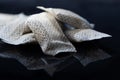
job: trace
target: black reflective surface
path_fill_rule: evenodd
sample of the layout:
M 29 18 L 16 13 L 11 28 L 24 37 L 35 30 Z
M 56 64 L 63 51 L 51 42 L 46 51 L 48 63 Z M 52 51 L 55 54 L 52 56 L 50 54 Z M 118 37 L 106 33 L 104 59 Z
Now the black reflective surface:
M 7 80 L 5 79 L 11 80 L 9 79 L 15 80 L 13 79 L 19 80 L 23 79 L 30 80 L 38 80 L 43 79 L 47 80 L 52 79 L 60 80 L 65 79 L 87 80 L 112 80 L 119 80 L 120 66 L 120 40 L 119 36 L 120 32 L 120 24 L 119 20 L 120 16 L 120 1 L 118 0 L 0 0 L 0 12 L 7 13 L 14 13 L 14 14 L 22 12 L 29 15 L 35 13 L 42 12 L 34 7 L 40 5 L 47 7 L 58 7 L 68 9 L 73 11 L 79 14 L 89 20 L 90 22 L 95 23 L 96 26 L 95 27 L 96 30 L 110 34 L 114 37 L 110 38 L 108 38 L 100 40 L 96 42 L 99 47 L 111 55 L 112 55 L 112 57 L 108 59 L 102 61 L 98 61 L 90 64 L 88 66 L 84 67 L 77 61 L 75 60 L 71 60 L 74 61 L 69 67 L 69 65 L 61 71 L 56 72 L 53 76 L 54 77 L 50 77 L 44 70 L 38 70 L 32 71 L 28 70 L 21 64 L 17 61 L 18 60 L 12 59 L 0 58 L 0 80 Z M 8 45 L 7 50 L 12 48 L 13 47 L 9 46 Z M 75 44 L 77 48 L 80 44 Z M 23 50 L 24 52 L 24 49 L 20 50 L 22 51 Z M 2 47 L 1 50 L 3 50 Z M 30 49 L 32 48 L 27 48 Z

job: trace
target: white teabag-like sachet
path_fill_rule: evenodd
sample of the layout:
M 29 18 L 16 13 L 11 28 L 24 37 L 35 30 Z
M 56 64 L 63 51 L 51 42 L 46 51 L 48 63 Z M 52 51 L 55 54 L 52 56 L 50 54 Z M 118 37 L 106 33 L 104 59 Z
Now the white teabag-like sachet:
M 34 34 L 36 39 L 40 45 L 42 49 L 42 50 L 45 54 L 54 56 L 59 53 L 68 52 L 76 52 L 76 49 L 74 47 L 69 41 L 64 34 L 58 22 L 55 18 L 55 17 L 50 14 L 46 12 L 43 12 L 39 14 L 35 14 L 29 17 L 26 22 L 27 26 L 31 29 Z
M 51 14 L 58 20 L 62 22 L 70 25 L 74 27 L 75 28 L 80 29 L 84 28 L 82 29 L 87 28 L 93 28 L 94 26 L 94 24 L 90 24 L 86 19 L 71 11 L 59 8 L 45 8 L 41 6 L 38 6 L 37 8 L 45 11 L 50 13 Z
M 57 8 L 45 8 L 41 6 L 36 7 L 50 13 L 51 14 L 58 20 L 66 24 L 71 25 L 69 26 L 74 28 L 70 29 L 64 31 L 66 36 L 72 41 L 77 42 L 88 41 L 92 40 L 99 39 L 106 37 L 111 37 L 110 35 L 103 33 L 97 31 L 92 29 L 94 26 L 94 25 L 89 23 L 87 20 L 75 13 L 71 11 L 63 9 Z
M 95 31 L 97 30 L 87 29 L 77 29 L 73 30 L 69 30 L 65 31 L 66 36 L 72 41 L 77 42 L 89 41 L 97 39 L 100 39 L 106 37 L 112 37 L 109 35 L 101 32 Z
M 27 16 L 23 14 L 13 15 L 15 16 L 11 15 L 4 15 L 6 14 L 2 15 L 4 14 L 0 15 L 3 16 L 3 19 L 2 19 L 0 19 L 4 21 L 4 23 L 1 23 L 0 28 L 0 37 L 2 40 L 3 41 L 9 44 L 16 45 L 24 44 L 27 43 L 35 41 L 35 39 L 33 33 L 29 33 L 30 31 L 30 29 L 25 25 L 25 21 L 27 18 Z M 8 17 L 8 19 L 5 19 L 4 18 Z

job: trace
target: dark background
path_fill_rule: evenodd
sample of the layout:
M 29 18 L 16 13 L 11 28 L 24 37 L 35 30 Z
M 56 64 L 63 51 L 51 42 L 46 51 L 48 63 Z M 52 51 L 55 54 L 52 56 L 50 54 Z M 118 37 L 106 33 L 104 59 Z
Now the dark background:
M 13 79 L 11 80 L 17 79 L 15 80 L 20 80 L 24 79 L 29 80 L 43 80 L 52 79 L 59 80 L 63 80 L 67 79 L 67 80 L 71 79 L 78 80 L 112 80 L 120 80 L 120 0 L 0 0 L 0 12 L 3 13 L 11 13 L 16 14 L 22 12 L 29 15 L 32 14 L 41 12 L 41 10 L 36 9 L 36 6 L 39 5 L 47 7 L 57 7 L 61 8 L 68 9 L 75 12 L 79 14 L 85 18 L 89 21 L 96 24 L 95 28 L 96 30 L 110 34 L 114 37 L 111 38 L 99 40 L 99 44 L 101 47 L 103 49 L 111 55 L 112 55 L 112 58 L 101 61 L 98 61 L 90 64 L 86 67 L 84 67 L 80 64 L 76 62 L 77 63 L 74 63 L 70 66 L 67 67 L 63 70 L 54 74 L 53 77 L 50 77 L 45 71 L 41 70 L 32 71 L 26 70 L 26 68 L 16 60 L 12 59 L 8 59 L 0 58 L 0 80 Z

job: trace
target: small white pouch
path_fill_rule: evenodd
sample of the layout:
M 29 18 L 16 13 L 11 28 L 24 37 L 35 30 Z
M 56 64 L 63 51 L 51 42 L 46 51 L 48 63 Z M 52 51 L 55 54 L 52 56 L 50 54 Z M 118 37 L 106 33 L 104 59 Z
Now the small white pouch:
M 40 9 L 41 9 L 51 14 L 52 15 L 58 20 L 68 25 L 71 25 L 69 26 L 73 29 L 68 29 L 64 30 L 65 35 L 72 41 L 77 42 L 88 41 L 92 40 L 99 39 L 106 37 L 111 37 L 110 35 L 96 31 L 91 28 L 94 28 L 94 24 L 90 24 L 87 20 L 75 13 L 71 11 L 63 9 L 57 8 L 45 8 L 41 6 L 36 7 Z
M 76 52 L 76 49 L 74 47 L 69 41 L 64 34 L 59 24 L 55 18 L 55 17 L 50 14 L 46 12 L 44 12 L 42 13 L 33 15 L 28 18 L 26 22 L 27 26 L 31 29 L 34 34 L 36 39 L 40 45 L 42 49 L 42 50 L 45 54 L 54 56 L 59 53 L 66 52 Z
M 33 33 L 29 33 L 32 31 L 25 25 L 25 22 L 27 18 L 27 16 L 23 14 L 13 15 L 15 16 L 11 15 L 5 15 L 5 13 L 3 17 L 6 18 L 8 16 L 9 19 L 4 19 L 6 20 L 0 19 L 4 21 L 4 23 L 1 22 L 0 31 L 0 37 L 2 40 L 3 41 L 9 44 L 16 45 L 23 44 L 35 41 L 35 39 Z

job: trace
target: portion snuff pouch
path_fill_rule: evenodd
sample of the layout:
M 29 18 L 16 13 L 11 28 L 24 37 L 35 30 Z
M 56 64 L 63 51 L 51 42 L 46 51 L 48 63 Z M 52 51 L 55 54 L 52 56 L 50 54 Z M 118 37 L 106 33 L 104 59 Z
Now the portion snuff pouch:
M 71 11 L 63 9 L 57 8 L 46 8 L 39 6 L 37 8 L 41 9 L 52 14 L 52 15 L 56 17 L 56 19 L 58 19 L 60 21 L 70 25 L 74 27 L 75 28 L 79 29 L 92 28 L 94 27 L 94 25 L 89 23 L 87 20 L 75 13 Z
M 10 16 L 10 19 L 13 19 L 11 20 L 7 19 L 5 20 L 6 22 L 5 23 L 1 25 L 0 32 L 0 37 L 2 40 L 3 41 L 7 43 L 15 45 L 24 44 L 30 42 L 35 41 L 35 38 L 32 37 L 34 37 L 33 33 L 25 34 L 26 33 L 30 32 L 30 29 L 25 25 L 25 21 L 27 18 L 27 16 L 23 14 L 20 14 L 16 15 L 12 16 L 14 15 L 7 15 L 9 19 Z M 4 16 L 2 17 L 7 17 L 5 16 Z
M 96 31 L 97 30 L 87 29 L 76 29 L 72 30 L 69 30 L 65 31 L 65 33 L 69 40 L 76 42 L 90 41 L 91 40 L 100 39 L 106 37 L 110 37 L 110 35 L 100 32 Z
M 72 41 L 77 42 L 88 41 L 92 40 L 99 39 L 106 37 L 110 37 L 110 35 L 96 31 L 92 29 L 94 26 L 94 25 L 89 23 L 87 20 L 75 13 L 71 11 L 63 9 L 55 8 L 46 8 L 39 6 L 37 8 L 41 9 L 51 14 L 52 15 L 58 20 L 66 24 L 68 24 L 68 27 L 70 24 L 71 29 L 68 29 L 64 30 L 65 35 Z
M 66 52 L 76 52 L 76 49 L 74 47 L 68 40 L 61 29 L 61 28 L 59 24 L 55 18 L 55 17 L 51 15 L 52 14 L 45 12 L 41 12 L 43 13 L 35 14 L 33 15 L 28 18 L 26 22 L 27 25 L 31 30 L 33 32 L 36 39 L 39 43 L 42 49 L 42 50 L 45 54 L 54 56 L 59 53 Z

